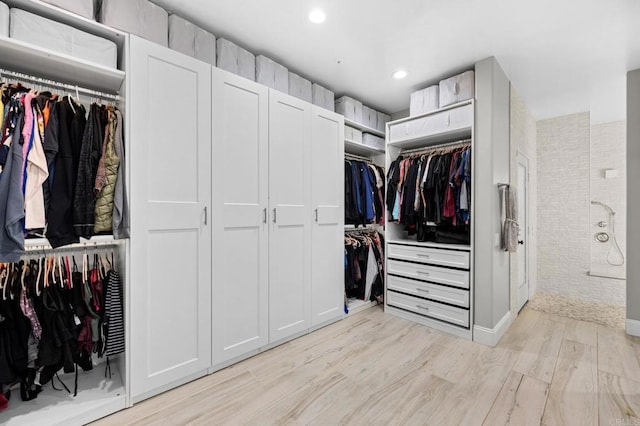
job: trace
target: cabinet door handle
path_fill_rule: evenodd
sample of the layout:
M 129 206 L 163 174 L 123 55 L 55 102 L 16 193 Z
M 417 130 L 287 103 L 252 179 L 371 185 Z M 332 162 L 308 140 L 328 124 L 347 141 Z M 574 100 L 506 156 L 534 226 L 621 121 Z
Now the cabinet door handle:
M 430 255 L 427 254 L 417 253 L 417 256 L 420 257 L 426 258 L 430 258 Z
M 416 271 L 417 273 L 421 275 L 425 275 L 429 276 L 430 273 L 428 272 L 420 271 Z
M 275 208 L 273 208 L 273 223 L 277 223 L 277 209 Z
M 429 309 L 428 307 L 420 305 L 416 305 L 417 308 L 421 309 L 426 310 L 428 311 Z
M 417 291 L 427 293 L 429 293 L 429 290 L 421 288 L 417 288 Z
M 315 214 L 315 222 L 318 222 L 318 209 L 316 208 L 314 212 Z
M 207 226 L 208 224 L 208 209 L 206 205 L 204 208 L 204 225 Z
M 267 208 L 264 208 L 263 211 L 263 223 L 266 224 L 267 222 Z

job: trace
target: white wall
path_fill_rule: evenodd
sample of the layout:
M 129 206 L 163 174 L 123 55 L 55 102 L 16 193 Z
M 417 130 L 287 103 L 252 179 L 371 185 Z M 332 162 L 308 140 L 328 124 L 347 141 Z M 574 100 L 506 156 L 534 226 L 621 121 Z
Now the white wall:
M 518 152 L 528 158 L 529 168 L 529 244 L 529 280 L 530 294 L 534 293 L 537 285 L 537 219 L 536 215 L 537 211 L 537 175 L 536 171 L 537 159 L 536 121 L 515 88 L 511 85 L 510 118 L 510 149 L 511 153 L 510 170 L 510 183 L 515 186 L 517 182 L 517 158 Z M 511 312 L 515 314 L 517 310 L 518 264 L 518 253 L 511 253 L 510 258 L 510 302 Z
M 591 242 L 593 235 L 590 214 L 592 196 L 590 192 L 591 176 L 591 130 L 589 113 L 579 113 L 537 122 L 537 182 L 539 190 L 537 195 L 538 237 L 537 248 L 538 256 L 537 273 L 538 291 L 563 294 L 591 301 L 620 305 L 625 305 L 625 281 L 588 276 L 591 266 Z M 601 139 L 611 132 L 608 125 L 595 126 L 596 143 L 602 144 Z M 599 158 L 593 161 L 596 168 L 601 166 L 605 160 Z M 593 156 L 601 155 L 594 149 Z M 603 190 L 597 188 L 599 196 Z M 618 151 L 621 156 L 625 151 Z

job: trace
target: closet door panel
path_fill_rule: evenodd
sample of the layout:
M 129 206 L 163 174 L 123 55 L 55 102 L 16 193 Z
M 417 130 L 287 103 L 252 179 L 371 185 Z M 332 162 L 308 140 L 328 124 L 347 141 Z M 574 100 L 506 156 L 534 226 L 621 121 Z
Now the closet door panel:
M 312 120 L 312 140 L 311 144 L 312 160 L 311 166 L 312 174 L 313 221 L 312 230 L 312 292 L 311 297 L 312 327 L 342 316 L 344 301 L 344 262 L 343 245 L 344 223 L 344 119 L 339 115 L 314 106 Z
M 269 282 L 270 342 L 274 342 L 308 329 L 310 325 L 310 258 L 311 246 L 310 241 L 311 181 L 310 166 L 311 104 L 270 89 L 269 94 L 269 189 L 271 224 L 269 259 Z
M 221 70 L 213 68 L 213 113 L 212 117 L 213 133 L 213 272 L 213 364 L 219 364 L 258 349 L 268 343 L 268 172 L 268 88 Z
M 210 184 L 211 129 L 210 124 L 211 68 L 206 64 L 131 35 L 127 88 L 127 109 L 130 137 L 131 193 L 131 280 L 128 322 L 131 368 L 130 392 L 134 401 L 164 390 L 173 384 L 205 373 L 211 364 L 211 235 L 207 217 L 211 199 Z M 178 84 L 179 90 L 168 90 Z

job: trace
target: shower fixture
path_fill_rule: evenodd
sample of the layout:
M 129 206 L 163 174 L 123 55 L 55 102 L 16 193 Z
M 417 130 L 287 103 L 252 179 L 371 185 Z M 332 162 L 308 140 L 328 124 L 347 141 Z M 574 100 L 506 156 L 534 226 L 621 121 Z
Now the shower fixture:
M 606 260 L 611 266 L 622 266 L 625 262 L 625 257 L 618 243 L 615 232 L 615 216 L 616 212 L 608 205 L 600 201 L 592 200 L 591 204 L 600 206 L 608 211 L 611 228 L 611 235 L 604 232 L 600 232 L 595 234 L 594 238 L 601 243 L 605 243 L 609 241 L 611 236 L 611 241 Z M 614 247 L 620 257 L 620 262 L 614 262 L 610 260 Z M 605 221 L 601 221 L 597 223 L 599 227 L 603 228 L 607 225 Z

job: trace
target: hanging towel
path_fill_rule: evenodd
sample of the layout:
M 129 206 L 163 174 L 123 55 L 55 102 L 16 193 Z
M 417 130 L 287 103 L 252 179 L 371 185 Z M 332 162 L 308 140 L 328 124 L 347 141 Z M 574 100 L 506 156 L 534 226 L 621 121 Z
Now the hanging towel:
M 502 250 L 510 252 L 516 252 L 518 244 L 519 226 L 517 219 L 518 214 L 517 209 L 517 198 L 516 191 L 509 185 L 504 185 L 500 187 L 502 211 Z

